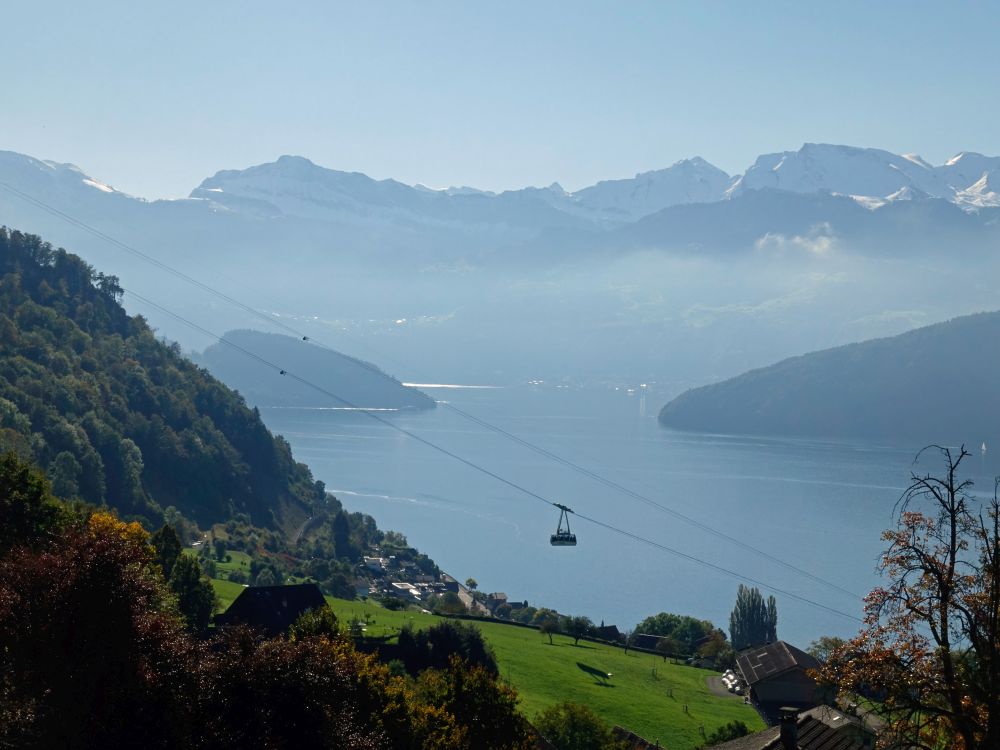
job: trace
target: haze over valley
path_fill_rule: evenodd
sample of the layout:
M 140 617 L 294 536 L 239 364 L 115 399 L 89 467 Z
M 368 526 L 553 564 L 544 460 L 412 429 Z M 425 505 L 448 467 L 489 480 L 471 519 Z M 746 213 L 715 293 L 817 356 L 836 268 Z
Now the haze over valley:
M 40 0 L 5 7 L 0 130 L 0 748 L 239 750 L 258 747 L 330 750 L 926 750 L 1000 748 L 1000 102 L 1000 68 L 993 64 L 1000 5 L 842 2 L 430 3 L 80 3 Z
M 805 351 L 887 335 L 998 305 L 992 283 L 1000 201 L 991 189 L 1000 158 L 962 152 L 940 166 L 874 149 L 807 144 L 796 151 L 761 156 L 741 175 L 731 176 L 700 158 L 568 193 L 557 185 L 498 193 L 458 187 L 435 190 L 323 168 L 302 157 L 285 157 L 255 167 L 221 172 L 197 185 L 188 199 L 147 201 L 118 192 L 78 169 L 8 152 L 0 155 L 0 178 L 11 190 L 0 191 L 0 205 L 11 226 L 24 227 L 78 250 L 95 265 L 117 269 L 127 288 L 154 300 L 170 299 L 174 308 L 218 334 L 235 327 L 262 327 L 262 322 L 227 306 L 51 212 L 58 211 L 206 282 L 278 318 L 292 321 L 344 352 L 375 361 L 403 379 L 508 384 L 535 379 L 655 384 L 664 397 Z M 166 336 L 197 352 L 212 343 L 177 321 L 130 301 Z

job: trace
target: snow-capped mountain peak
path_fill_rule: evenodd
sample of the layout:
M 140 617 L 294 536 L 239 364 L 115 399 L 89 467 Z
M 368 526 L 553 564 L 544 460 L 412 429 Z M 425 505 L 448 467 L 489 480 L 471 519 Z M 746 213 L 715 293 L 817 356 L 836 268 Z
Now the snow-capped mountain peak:
M 973 208 L 1000 207 L 1000 168 L 986 171 L 974 184 L 956 194 L 956 203 Z
M 699 157 L 677 161 L 668 168 L 635 174 L 634 178 L 602 181 L 572 194 L 573 203 L 579 208 L 611 221 L 634 220 L 674 205 L 693 203 L 714 202 L 723 198 L 732 178 L 725 172 Z
M 727 192 L 730 198 L 746 190 L 768 188 L 808 193 L 820 191 L 859 196 L 887 198 L 906 187 L 934 197 L 951 198 L 954 190 L 934 168 L 918 156 L 911 155 L 903 156 L 879 149 L 827 144 L 806 143 L 797 151 L 762 155 Z
M 80 190 L 86 192 L 92 191 L 129 197 L 109 185 L 86 174 L 77 165 L 38 159 L 11 151 L 0 151 L 0 173 L 22 185 L 44 186 L 46 190 L 56 190 L 62 193 Z
M 1000 157 L 992 157 L 974 152 L 961 152 L 936 169 L 956 191 L 963 191 L 968 189 L 982 177 L 984 173 L 1000 168 Z

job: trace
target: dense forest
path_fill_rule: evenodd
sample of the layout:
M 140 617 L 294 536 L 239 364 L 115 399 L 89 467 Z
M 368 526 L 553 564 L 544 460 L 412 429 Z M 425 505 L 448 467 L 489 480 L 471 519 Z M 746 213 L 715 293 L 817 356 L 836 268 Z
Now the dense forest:
M 238 395 L 181 356 L 178 347 L 163 344 L 141 317 L 129 317 L 119 303 L 123 293 L 115 277 L 96 272 L 79 258 L 29 235 L 3 229 L 0 234 L 0 409 L 3 446 L 30 457 L 48 472 L 57 495 L 111 506 L 150 525 L 161 523 L 164 508 L 172 506 L 202 525 L 245 512 L 255 525 L 275 527 L 303 520 L 326 495 L 305 466 L 294 461 L 287 442 L 270 434 L 259 418 Z
M 161 340 L 141 317 L 127 315 L 120 303 L 123 291 L 116 278 L 97 272 L 80 258 L 28 234 L 0 228 L 0 451 L 11 451 L 44 469 L 56 497 L 113 508 L 121 517 L 151 530 L 169 522 L 189 543 L 200 528 L 225 538 L 228 549 L 244 551 L 254 559 L 250 580 L 282 580 L 288 575 L 313 578 L 329 593 L 353 597 L 354 565 L 370 546 L 388 538 L 367 515 L 347 512 L 303 464 L 295 462 L 287 441 L 268 432 L 257 412 L 239 395 Z M 388 537 L 400 559 L 411 559 L 428 572 L 437 571 L 433 561 L 409 548 L 401 534 Z

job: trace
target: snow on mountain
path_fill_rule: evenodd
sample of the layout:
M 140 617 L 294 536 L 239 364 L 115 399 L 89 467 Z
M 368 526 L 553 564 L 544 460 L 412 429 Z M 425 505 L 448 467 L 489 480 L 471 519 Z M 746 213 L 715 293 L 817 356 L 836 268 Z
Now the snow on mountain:
M 727 192 L 729 196 L 738 195 L 746 190 L 768 188 L 807 193 L 823 191 L 846 195 L 887 198 L 905 188 L 918 191 L 929 196 L 951 200 L 955 191 L 946 178 L 933 167 L 918 157 L 897 155 L 885 150 L 824 144 L 806 143 L 799 151 L 762 155 Z
M 886 201 L 891 202 L 898 201 L 925 200 L 934 197 L 909 185 L 905 185 L 898 190 L 886 197 Z
M 991 157 L 973 152 L 962 152 L 935 169 L 957 191 L 962 191 L 968 189 L 982 177 L 984 173 L 994 170 L 1000 169 L 1000 157 Z
M 723 199 L 732 179 L 728 174 L 698 156 L 677 162 L 668 168 L 637 174 L 634 178 L 602 181 L 574 193 L 570 196 L 573 204 L 587 213 L 601 219 L 620 222 L 633 221 L 674 205 L 712 202 Z
M 95 193 L 130 198 L 127 194 L 123 193 L 104 183 L 89 176 L 75 165 L 42 160 L 10 151 L 0 151 L 0 179 L 20 189 L 43 190 L 51 194 L 55 193 L 62 194 L 79 193 L 83 195 Z
M 1000 207 L 1000 168 L 996 168 L 982 174 L 979 180 L 967 188 L 956 193 L 956 201 L 959 205 L 977 208 Z
M 371 218 L 375 208 L 386 214 L 404 215 L 417 207 L 424 198 L 439 195 L 436 191 L 425 192 L 392 180 L 377 181 L 361 173 L 340 171 L 323 168 L 303 157 L 285 155 L 275 161 L 240 170 L 224 170 L 205 180 L 191 194 L 191 198 L 207 198 L 238 210 L 255 210 L 264 214 L 275 213 L 303 218 L 322 219 L 350 217 L 354 220 Z
M 392 180 L 375 180 L 364 175 L 323 168 L 302 157 L 283 156 L 275 162 L 238 170 L 221 171 L 201 184 L 190 197 L 207 198 L 235 210 L 246 210 L 264 214 L 367 223 L 394 220 L 463 222 L 470 207 L 486 223 L 533 224 L 538 217 L 538 206 L 548 206 L 564 216 L 604 225 L 627 223 L 676 204 L 722 200 L 731 177 L 700 158 L 683 160 L 665 169 L 638 174 L 634 178 L 604 181 L 571 194 L 557 183 L 541 188 L 532 187 L 496 193 L 469 187 L 434 189 L 421 185 L 411 186 Z M 510 214 L 525 211 L 535 216 L 530 220 Z M 484 215 L 484 201 L 494 207 Z
M 679 161 L 668 168 L 641 173 L 631 178 L 609 180 L 569 193 L 558 184 L 496 193 L 466 186 L 435 189 L 321 167 L 302 157 L 283 156 L 275 162 L 239 170 L 223 171 L 204 181 L 191 197 L 209 199 L 234 211 L 338 221 L 363 226 L 397 223 L 439 224 L 455 227 L 507 226 L 534 230 L 556 225 L 611 227 L 625 225 L 675 206 L 719 201 L 737 196 L 749 190 L 773 189 L 799 193 L 824 192 L 848 196 L 872 211 L 899 200 L 944 199 L 971 210 L 994 205 L 995 192 L 989 183 L 976 187 L 984 173 L 1000 168 L 1000 158 L 965 151 L 939 167 L 913 154 L 898 155 L 881 149 L 806 143 L 799 150 L 763 155 L 743 174 L 736 179 L 699 157 Z

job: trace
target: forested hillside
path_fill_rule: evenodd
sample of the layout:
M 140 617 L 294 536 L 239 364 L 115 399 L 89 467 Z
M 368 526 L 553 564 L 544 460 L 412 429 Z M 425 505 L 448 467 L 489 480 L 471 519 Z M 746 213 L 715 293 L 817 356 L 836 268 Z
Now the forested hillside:
M 56 495 L 108 505 L 150 527 L 162 523 L 164 509 L 172 505 L 202 526 L 243 513 L 258 526 L 287 527 L 309 516 L 313 504 L 325 499 L 323 484 L 314 481 L 307 467 L 294 461 L 287 442 L 271 434 L 240 396 L 183 357 L 177 348 L 159 341 L 142 317 L 129 317 L 119 303 L 123 293 L 115 277 L 98 273 L 79 258 L 32 235 L 0 228 L 0 449 L 12 450 L 42 466 L 52 481 Z
M 664 406 L 659 418 L 664 425 L 681 429 L 728 433 L 870 438 L 909 441 L 916 444 L 944 441 L 973 444 L 1000 439 L 1000 387 L 995 375 L 1000 364 L 1000 311 L 962 317 L 895 336 L 811 353 L 746 373 L 732 379 L 688 391 Z
M 429 409 L 436 407 L 433 399 L 416 389 L 405 386 L 373 365 L 332 350 L 288 336 L 249 330 L 239 330 L 226 333 L 223 339 L 234 347 L 220 342 L 209 347 L 198 361 L 224 382 L 237 390 L 254 406 L 312 406 L 333 407 L 349 405 L 372 408 Z M 251 351 L 344 400 L 339 401 L 295 379 L 283 377 L 277 372 L 253 362 L 233 346 Z

